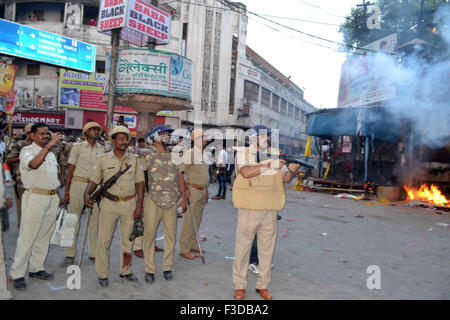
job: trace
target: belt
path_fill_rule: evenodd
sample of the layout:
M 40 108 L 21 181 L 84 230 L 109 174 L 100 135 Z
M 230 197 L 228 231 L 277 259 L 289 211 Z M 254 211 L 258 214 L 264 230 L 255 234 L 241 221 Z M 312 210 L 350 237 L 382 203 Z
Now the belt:
M 124 197 L 120 197 L 116 195 L 113 195 L 106 191 L 105 190 L 104 197 L 105 197 L 110 200 L 116 202 L 125 202 L 130 200 L 134 198 L 135 196 L 136 195 L 132 195 Z
M 197 189 L 199 190 L 203 190 L 207 187 L 203 187 L 195 184 L 186 183 L 187 185 L 192 186 L 192 187 Z
M 72 179 L 79 182 L 87 183 L 89 182 L 89 178 L 86 177 L 74 176 L 73 175 Z
M 37 188 L 34 188 L 30 189 L 26 189 L 26 191 L 30 191 L 31 193 L 43 195 L 53 195 L 57 194 L 57 189 L 53 190 L 41 189 Z

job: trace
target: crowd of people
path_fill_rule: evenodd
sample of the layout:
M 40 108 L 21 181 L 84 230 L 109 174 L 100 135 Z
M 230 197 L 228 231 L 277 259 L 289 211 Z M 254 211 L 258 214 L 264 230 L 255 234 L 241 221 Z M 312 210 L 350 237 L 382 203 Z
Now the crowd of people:
M 277 211 L 284 206 L 284 184 L 290 181 L 298 174 L 299 166 L 291 163 L 287 168 L 281 160 L 255 161 L 251 150 L 258 152 L 269 147 L 270 129 L 257 125 L 255 130 L 265 129 L 265 133 L 254 135 L 250 148 L 235 147 L 229 153 L 219 143 L 216 149 L 205 150 L 208 143 L 203 130 L 194 128 L 190 135 L 191 147 L 187 147 L 182 136 L 176 142 L 172 136 L 173 129 L 163 125 L 157 126 L 134 144 L 129 130 L 124 123 L 118 123 L 106 137 L 103 127 L 95 122 L 89 122 L 84 126 L 81 138 L 65 137 L 59 133 L 51 133 L 44 123 L 26 125 L 23 139 L 15 138 L 7 144 L 4 160 L 11 168 L 15 180 L 14 189 L 19 231 L 13 264 L 10 269 L 9 275 L 16 290 L 26 290 L 26 276 L 43 280 L 51 280 L 54 276 L 44 266 L 55 225 L 59 206 L 67 206 L 69 212 L 77 216 L 72 244 L 66 248 L 62 266 L 75 265 L 79 244 L 78 235 L 82 213 L 87 211 L 88 259 L 95 264 L 99 285 L 107 288 L 109 284 L 110 247 L 117 220 L 120 227 L 120 278 L 136 282 L 138 278 L 132 268 L 132 253 L 145 260 L 145 282 L 154 283 L 157 270 L 154 252 L 164 252 L 162 271 L 165 280 L 172 281 L 178 217 L 183 219 L 179 241 L 179 254 L 186 259 L 203 258 L 204 250 L 199 246 L 198 233 L 204 209 L 209 200 L 208 186 L 217 180 L 219 184 L 218 193 L 212 199 L 221 200 L 226 198 L 227 184 L 233 185 L 233 203 L 239 213 L 233 279 L 236 288 L 235 299 L 242 299 L 247 285 L 246 274 L 249 269 L 250 252 L 253 251 L 251 265 L 257 265 L 258 278 L 257 290 L 264 299 L 272 299 L 267 289 L 271 275 L 271 264 L 276 238 Z M 6 283 L 6 270 L 0 240 L 0 298 L 10 298 Z M 164 235 L 164 249 L 156 247 L 156 233 L 162 220 Z M 99 201 L 92 198 L 94 192 L 112 180 L 113 184 L 103 192 Z M 142 235 L 130 240 L 136 223 L 144 224 Z M 11 199 L 5 199 L 3 209 L 11 206 Z M 180 161 L 174 161 L 173 152 L 179 155 Z M 274 185 L 261 189 L 262 185 Z M 0 193 L 4 190 L 2 181 Z

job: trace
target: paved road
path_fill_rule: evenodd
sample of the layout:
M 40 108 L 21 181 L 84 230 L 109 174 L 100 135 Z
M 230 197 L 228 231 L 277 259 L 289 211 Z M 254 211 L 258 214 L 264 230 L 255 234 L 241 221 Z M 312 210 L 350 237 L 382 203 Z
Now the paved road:
M 366 205 L 366 201 L 336 198 L 326 193 L 299 192 L 288 190 L 286 206 L 281 215 L 270 290 L 275 299 L 450 299 L 450 228 L 436 226 L 437 222 L 450 224 L 450 215 L 447 211 L 440 214 L 424 209 L 414 208 L 398 203 L 394 206 L 378 205 Z M 46 263 L 46 268 L 56 274 L 53 282 L 27 278 L 28 286 L 27 291 L 16 291 L 10 286 L 14 299 L 192 299 L 197 300 L 220 299 L 232 299 L 234 290 L 231 274 L 233 261 L 224 257 L 233 257 L 237 214 L 231 203 L 231 192 L 228 192 L 226 200 L 213 201 L 207 205 L 200 231 L 208 239 L 202 244 L 206 250 L 206 266 L 198 260 L 186 260 L 179 255 L 177 242 L 174 270 L 174 280 L 170 282 L 164 280 L 161 269 L 162 253 L 156 253 L 158 270 L 155 282 L 149 286 L 144 280 L 144 260 L 133 256 L 133 268 L 140 281 L 131 283 L 119 278 L 119 234 L 117 228 L 111 247 L 110 286 L 106 288 L 98 287 L 94 264 L 88 260 L 86 254 L 82 266 L 81 290 L 70 290 L 65 288 L 67 276 L 65 268 L 59 266 L 65 256 L 62 248 L 52 246 Z M 17 234 L 14 209 L 10 209 L 11 227 L 4 235 L 4 243 L 9 271 L 14 256 Z M 381 273 L 381 290 L 368 290 L 366 283 L 369 276 L 366 271 L 370 265 L 379 265 Z M 257 276 L 249 272 L 249 287 L 246 299 L 262 299 L 254 291 Z M 210 186 L 211 197 L 217 190 L 217 183 Z M 158 246 L 164 247 L 163 241 L 157 241 Z M 181 218 L 178 223 L 178 233 L 181 228 Z M 160 227 L 158 237 L 163 235 Z

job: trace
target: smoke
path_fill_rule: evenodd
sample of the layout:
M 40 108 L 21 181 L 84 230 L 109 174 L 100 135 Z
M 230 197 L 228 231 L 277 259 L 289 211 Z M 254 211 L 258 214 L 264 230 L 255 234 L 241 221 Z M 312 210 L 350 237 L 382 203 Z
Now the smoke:
M 449 128 L 450 116 L 450 6 L 446 5 L 440 7 L 435 15 L 435 21 L 438 25 L 444 44 L 444 50 L 430 61 L 426 60 L 428 45 L 416 44 L 408 55 L 401 58 L 400 64 L 389 56 L 379 52 L 375 57 L 377 70 L 386 77 L 387 83 L 395 88 L 395 97 L 383 103 L 392 116 L 402 122 L 410 122 L 412 126 L 414 146 L 423 145 L 435 148 L 441 147 L 450 141 L 450 132 Z

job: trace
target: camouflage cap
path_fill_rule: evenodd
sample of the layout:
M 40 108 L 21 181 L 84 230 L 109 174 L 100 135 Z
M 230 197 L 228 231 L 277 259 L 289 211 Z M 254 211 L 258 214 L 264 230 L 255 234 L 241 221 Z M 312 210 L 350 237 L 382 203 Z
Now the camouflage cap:
M 128 140 L 132 139 L 131 138 L 131 135 L 129 129 L 124 126 L 116 126 L 111 130 L 109 134 L 111 140 L 113 136 L 114 135 L 118 133 L 124 133 L 128 135 Z

